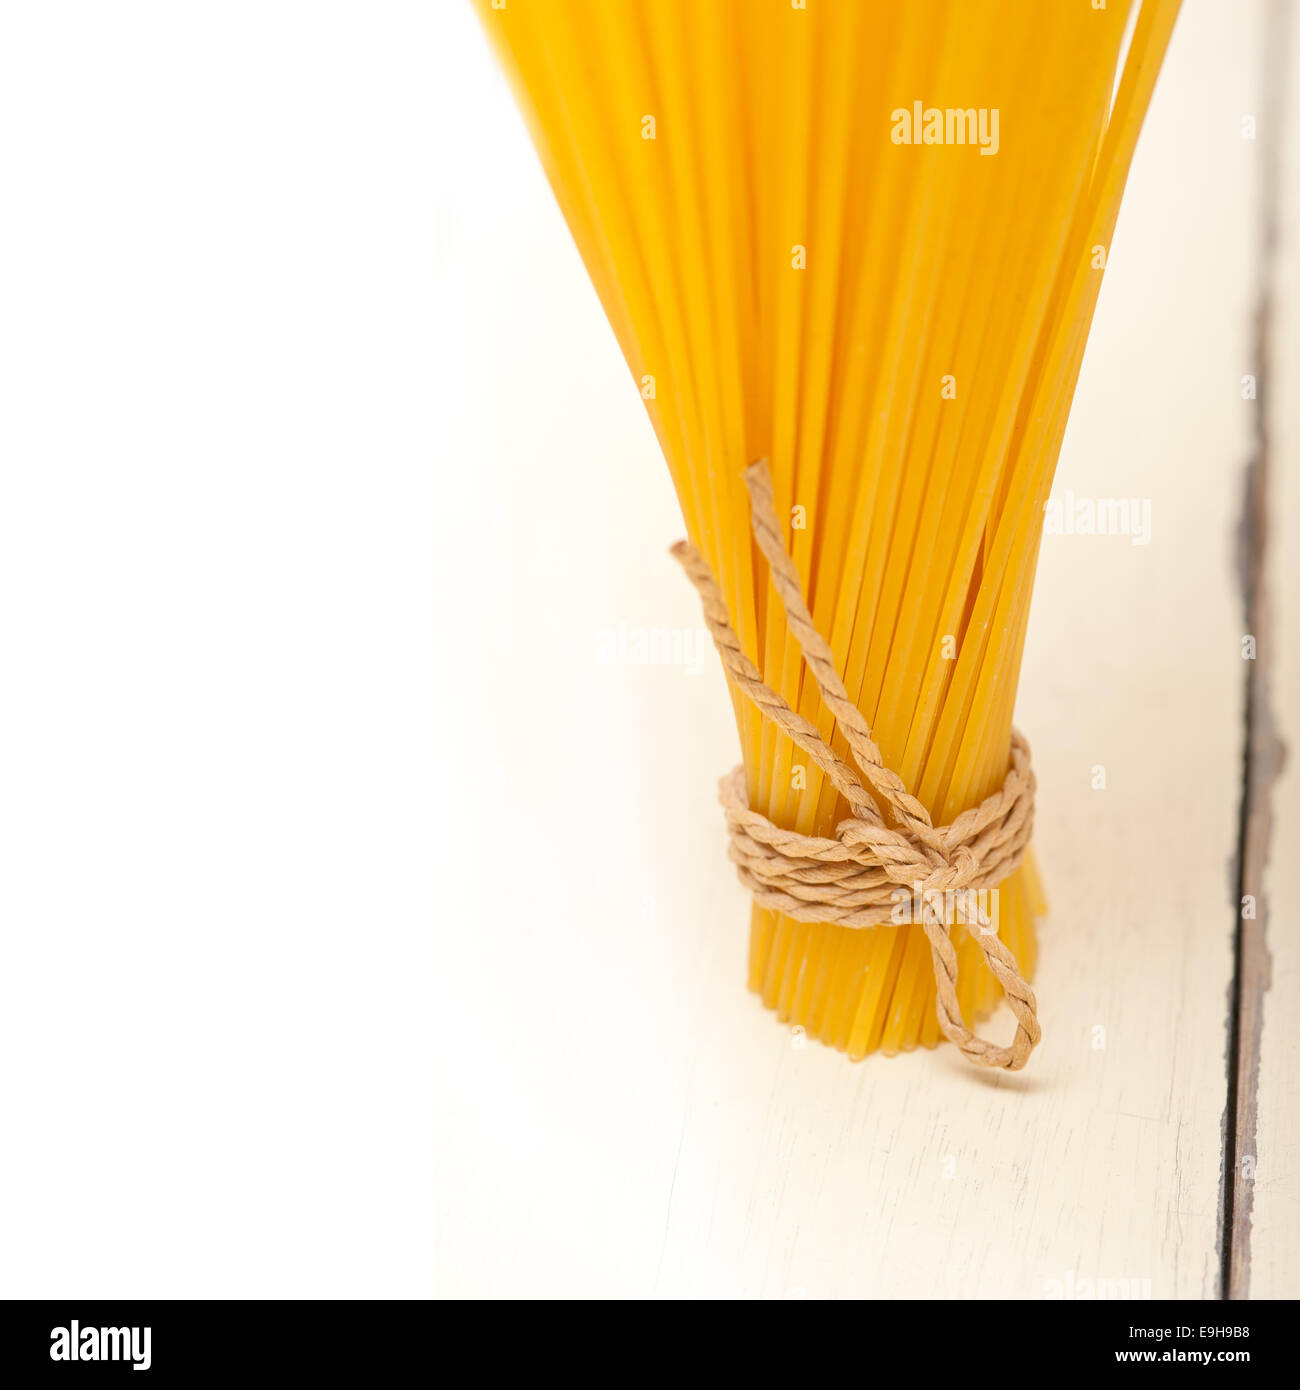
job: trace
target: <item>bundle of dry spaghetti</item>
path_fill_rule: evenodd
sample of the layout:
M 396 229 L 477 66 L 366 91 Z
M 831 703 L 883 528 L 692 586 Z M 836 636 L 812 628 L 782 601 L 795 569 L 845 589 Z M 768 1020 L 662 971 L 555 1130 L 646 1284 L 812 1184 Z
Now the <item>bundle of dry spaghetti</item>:
M 1043 515 L 1133 150 L 1177 10 L 1177 0 L 1145 0 L 1132 23 L 1127 0 L 912 0 L 475 0 L 512 83 L 550 180 L 654 423 L 706 581 L 713 579 L 739 651 L 768 690 L 844 761 L 857 756 L 810 667 L 754 534 L 746 466 L 764 458 L 790 577 L 880 758 L 940 828 L 1003 787 L 1012 763 L 1012 715 Z M 910 916 L 863 927 L 806 920 L 754 903 L 748 981 L 779 1016 L 854 1057 L 933 1044 L 941 1037 L 931 945 Z M 763 825 L 830 838 L 853 812 L 833 777 L 741 688 L 729 665 L 743 755 L 743 797 Z M 1026 978 L 1034 969 L 1036 916 L 1045 909 L 1029 855 L 991 893 L 995 932 Z M 974 931 L 952 925 L 957 1004 L 968 1022 L 988 1012 L 1002 993 Z

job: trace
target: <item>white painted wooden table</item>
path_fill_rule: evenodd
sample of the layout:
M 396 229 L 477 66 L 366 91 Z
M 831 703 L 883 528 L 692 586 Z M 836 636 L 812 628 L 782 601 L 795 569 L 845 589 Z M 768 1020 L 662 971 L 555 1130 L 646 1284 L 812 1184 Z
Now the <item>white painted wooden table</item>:
M 699 629 L 694 598 L 664 553 L 681 528 L 665 470 L 608 328 L 471 16 L 451 25 L 457 101 L 472 88 L 473 140 L 450 140 L 440 219 L 445 315 L 440 409 L 469 456 L 447 461 L 443 599 L 446 642 L 463 653 L 464 678 L 445 690 L 446 796 L 460 809 L 453 851 L 465 877 L 445 890 L 439 996 L 437 1279 L 443 1295 L 1218 1296 L 1225 1278 L 1238 1296 L 1300 1293 L 1300 1036 L 1295 1023 L 1300 765 L 1255 781 L 1256 847 L 1238 884 L 1248 680 L 1245 566 L 1238 551 L 1249 461 L 1261 450 L 1270 526 L 1259 591 L 1271 615 L 1253 669 L 1281 741 L 1300 741 L 1300 417 L 1283 384 L 1300 374 L 1300 114 L 1265 119 L 1263 50 L 1300 75 L 1297 36 L 1279 53 L 1267 7 L 1187 0 L 1137 156 L 1057 478 L 1056 495 L 1151 499 L 1150 544 L 1117 537 L 1045 537 L 1017 716 L 1034 745 L 1040 782 L 1037 845 L 1051 903 L 1036 981 L 1046 1036 L 1026 1075 L 975 1075 L 949 1048 L 857 1063 L 793 1037 L 743 987 L 748 905 L 725 858 L 714 785 L 737 751 L 730 710 L 714 657 L 662 666 L 600 661 L 620 627 Z M 1242 936 L 1246 968 L 1267 948 L 1272 984 L 1237 975 L 1238 895 L 1258 893 L 1262 912 Z M 1284 187 L 1278 256 L 1260 252 L 1265 199 Z M 525 835 L 508 867 L 479 832 L 506 819 Z M 1274 305 L 1264 352 L 1255 327 L 1261 294 Z M 1274 140 L 1287 177 L 1262 177 Z M 1243 376 L 1260 380 L 1258 399 L 1242 400 Z

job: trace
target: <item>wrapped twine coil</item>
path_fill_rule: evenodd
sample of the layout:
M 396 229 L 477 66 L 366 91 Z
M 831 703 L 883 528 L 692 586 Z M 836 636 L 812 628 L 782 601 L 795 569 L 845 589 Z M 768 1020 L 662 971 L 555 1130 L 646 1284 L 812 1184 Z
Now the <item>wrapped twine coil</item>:
M 741 647 L 716 580 L 701 553 L 684 540 L 671 549 L 699 593 L 706 622 L 729 678 L 757 708 L 815 761 L 849 805 L 854 815 L 840 822 L 834 838 L 807 836 L 780 827 L 749 807 L 743 765 L 721 779 L 720 794 L 729 833 L 729 853 L 742 883 L 759 904 L 800 921 L 863 928 L 892 922 L 900 888 L 921 896 L 993 889 L 1019 865 L 1031 837 L 1035 786 L 1028 745 L 1022 734 L 1012 730 L 1010 768 L 1001 788 L 945 826 L 935 827 L 926 808 L 884 762 L 860 710 L 850 700 L 835 667 L 830 647 L 815 627 L 776 517 L 770 472 L 761 459 L 745 470 L 753 534 L 769 565 L 772 580 L 806 664 L 847 742 L 854 766 L 840 758 L 812 724 L 769 687 Z M 984 917 L 971 932 L 1015 1015 L 1018 1024 L 1011 1046 L 999 1046 L 974 1034 L 962 1021 L 956 993 L 957 959 L 947 923 L 924 911 L 921 922 L 930 946 L 937 990 L 937 1017 L 942 1031 L 974 1065 L 1012 1070 L 1022 1069 L 1041 1036 L 1035 997 L 1011 952 Z

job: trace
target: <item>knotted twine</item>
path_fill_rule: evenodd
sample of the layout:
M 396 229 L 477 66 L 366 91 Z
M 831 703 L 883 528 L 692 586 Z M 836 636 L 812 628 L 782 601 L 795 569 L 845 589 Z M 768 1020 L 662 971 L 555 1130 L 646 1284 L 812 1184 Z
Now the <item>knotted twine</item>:
M 769 566 L 771 580 L 824 704 L 842 732 L 855 766 L 840 757 L 812 724 L 766 684 L 741 647 L 714 576 L 699 550 L 682 540 L 671 550 L 700 594 L 705 620 L 729 678 L 755 706 L 813 759 L 851 807 L 853 816 L 838 823 L 834 839 L 808 836 L 779 827 L 749 807 L 743 764 L 720 780 L 720 794 L 729 833 L 729 853 L 742 883 L 760 905 L 804 922 L 863 928 L 892 922 L 899 888 L 919 893 L 921 903 L 933 903 L 932 895 L 994 888 L 1019 865 L 1031 836 L 1035 785 L 1026 739 L 1013 729 L 1010 768 L 1001 788 L 945 826 L 935 827 L 926 808 L 884 762 L 865 719 L 845 690 L 828 644 L 815 627 L 777 520 L 770 472 L 761 459 L 745 470 L 753 534 Z M 963 1022 L 956 995 L 957 955 L 946 924 L 934 910 L 923 910 L 921 923 L 929 941 L 937 990 L 937 1018 L 943 1032 L 973 1064 L 1016 1071 L 1023 1067 L 1041 1036 L 1034 993 L 1023 978 L 1014 957 L 982 912 L 973 935 L 1017 1019 L 1015 1038 L 1007 1048 L 978 1037 Z M 885 824 L 883 806 L 894 824 Z

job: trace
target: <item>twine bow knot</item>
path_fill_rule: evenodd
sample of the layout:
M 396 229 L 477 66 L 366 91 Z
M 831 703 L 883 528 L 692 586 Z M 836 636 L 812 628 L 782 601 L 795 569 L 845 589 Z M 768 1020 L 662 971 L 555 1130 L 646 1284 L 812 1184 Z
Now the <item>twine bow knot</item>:
M 945 826 L 935 827 L 926 808 L 884 762 L 862 714 L 846 693 L 827 643 L 815 627 L 777 520 L 768 465 L 760 459 L 745 470 L 753 533 L 769 565 L 771 580 L 823 701 L 844 735 L 854 766 L 842 759 L 812 724 L 766 684 L 739 644 L 719 588 L 703 556 L 685 540 L 671 549 L 701 596 L 705 619 L 728 676 L 755 706 L 813 759 L 848 803 L 854 815 L 840 822 L 834 838 L 807 836 L 780 827 L 749 807 L 743 765 L 721 778 L 720 795 L 729 833 L 729 853 L 742 883 L 760 904 L 799 920 L 862 928 L 894 922 L 901 888 L 926 905 L 935 894 L 967 896 L 956 915 L 970 924 L 980 890 L 997 887 L 1020 863 L 1031 836 L 1035 782 L 1026 739 L 1013 729 L 1010 768 L 1001 788 Z M 936 1011 L 941 1030 L 973 1064 L 1018 1071 L 1041 1038 L 1035 996 L 983 910 L 974 911 L 974 937 L 1017 1018 L 1012 1045 L 1001 1047 L 977 1036 L 963 1023 L 956 995 L 957 956 L 949 934 L 949 914 L 924 908 L 920 919 L 931 949 L 937 992 Z

